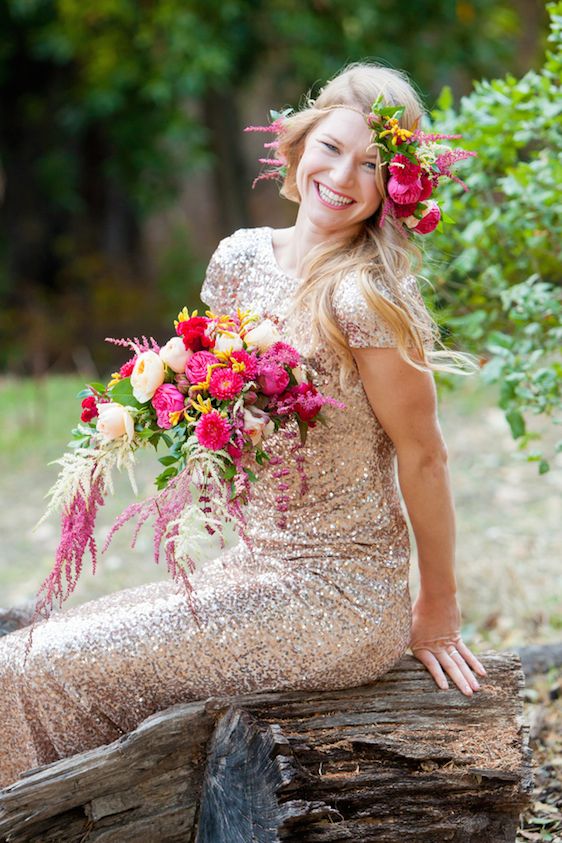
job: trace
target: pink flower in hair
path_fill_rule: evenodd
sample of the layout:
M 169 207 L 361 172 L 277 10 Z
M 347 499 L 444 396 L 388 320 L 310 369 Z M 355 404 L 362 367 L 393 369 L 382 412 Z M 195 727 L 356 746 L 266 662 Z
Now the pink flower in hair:
M 411 218 L 411 223 L 406 220 L 406 225 L 418 234 L 424 234 L 431 233 L 437 226 L 441 218 L 441 213 L 439 207 L 436 202 L 429 202 L 427 207 L 423 213 L 422 217 L 419 221 L 414 217 Z
M 212 450 L 220 450 L 226 446 L 231 434 L 231 429 L 227 420 L 221 416 L 217 410 L 212 410 L 202 415 L 195 428 L 195 434 L 199 442 L 202 446 Z
M 413 162 L 403 154 L 396 154 L 392 160 L 389 166 L 390 173 L 398 182 L 404 185 L 409 185 L 418 182 L 421 171 L 420 165 Z
M 408 204 L 417 203 L 420 199 L 422 188 L 421 180 L 418 175 L 417 180 L 407 183 L 400 182 L 396 176 L 391 176 L 387 185 L 387 190 L 388 194 L 395 203 L 400 204 Z

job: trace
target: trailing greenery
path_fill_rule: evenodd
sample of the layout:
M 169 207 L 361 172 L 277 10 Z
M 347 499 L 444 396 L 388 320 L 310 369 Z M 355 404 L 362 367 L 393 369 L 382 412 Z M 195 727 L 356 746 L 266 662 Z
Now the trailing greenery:
M 444 89 L 432 118 L 439 130 L 463 133 L 463 145 L 479 153 L 465 169 L 468 194 L 456 185 L 448 185 L 443 192 L 448 194 L 447 211 L 457 224 L 445 227 L 432 239 L 429 265 L 437 306 L 443 308 L 443 321 L 459 345 L 480 356 L 484 381 L 499 384 L 501 405 L 514 437 L 530 459 L 538 462 L 541 474 L 549 469 L 548 461 L 535 441 L 538 437 L 528 423 L 533 415 L 547 414 L 560 424 L 562 364 L 560 352 L 562 348 L 562 212 L 559 193 L 562 182 L 562 2 L 547 4 L 551 20 L 549 47 L 542 70 L 527 72 L 520 80 L 512 76 L 476 83 L 473 92 L 454 109 L 450 90 Z

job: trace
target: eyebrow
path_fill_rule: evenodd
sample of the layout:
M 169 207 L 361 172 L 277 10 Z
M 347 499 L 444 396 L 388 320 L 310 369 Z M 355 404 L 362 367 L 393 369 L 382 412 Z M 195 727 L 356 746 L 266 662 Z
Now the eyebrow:
M 336 138 L 332 135 L 328 133 L 324 132 L 324 137 L 325 137 L 332 141 L 337 145 L 343 146 L 342 141 Z M 377 156 L 377 151 L 371 152 L 365 151 L 366 157 L 375 159 Z

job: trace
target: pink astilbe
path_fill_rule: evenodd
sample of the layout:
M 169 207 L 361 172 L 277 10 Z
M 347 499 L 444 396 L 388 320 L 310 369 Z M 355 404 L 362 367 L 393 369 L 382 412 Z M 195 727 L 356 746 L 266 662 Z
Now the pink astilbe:
M 148 338 L 143 335 L 140 339 L 136 337 L 133 338 L 119 339 L 109 337 L 105 337 L 105 341 L 116 346 L 127 347 L 133 350 L 136 354 L 148 351 L 153 351 L 158 354 L 161 348 L 153 337 Z
M 457 162 L 471 157 L 475 157 L 478 153 L 461 149 L 452 149 L 436 157 L 436 165 L 439 170 L 441 176 L 446 176 L 462 186 L 466 190 L 468 190 L 466 184 L 451 171 L 451 167 Z
M 40 587 L 35 612 L 35 617 L 41 616 L 48 617 L 55 604 L 61 606 L 64 601 L 74 590 L 81 574 L 83 559 L 86 549 L 90 551 L 92 562 L 92 572 L 95 573 L 97 560 L 97 548 L 94 536 L 94 528 L 98 509 L 104 504 L 105 489 L 101 476 L 92 480 L 89 498 L 85 497 L 81 488 L 77 491 L 71 503 L 63 512 L 61 518 L 61 537 L 56 553 L 53 569 Z

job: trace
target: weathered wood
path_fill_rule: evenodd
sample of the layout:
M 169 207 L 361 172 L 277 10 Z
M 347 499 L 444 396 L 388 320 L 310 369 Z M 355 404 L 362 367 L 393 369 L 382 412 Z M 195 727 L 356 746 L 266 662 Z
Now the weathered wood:
M 519 812 L 527 802 L 531 784 L 526 729 L 521 722 L 522 706 L 519 694 L 522 681 L 518 658 L 512 653 L 483 657 L 489 675 L 478 694 L 468 700 L 456 690 L 438 691 L 423 667 L 409 656 L 373 685 L 337 691 L 267 693 L 179 705 L 150 718 L 129 735 L 108 746 L 31 771 L 0 795 L 0 841 L 87 841 L 91 843 L 191 841 L 198 843 L 298 843 L 331 843 L 335 841 L 390 843 L 446 841 L 462 843 L 514 843 Z

